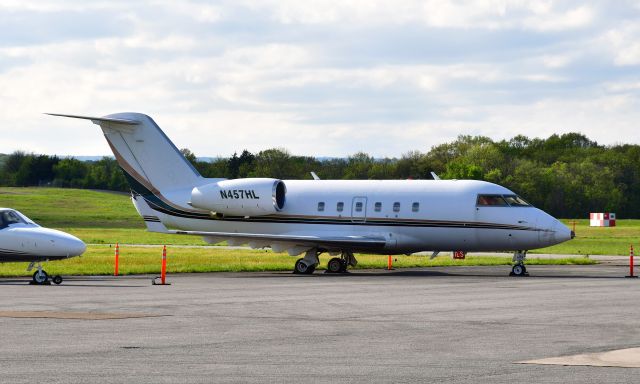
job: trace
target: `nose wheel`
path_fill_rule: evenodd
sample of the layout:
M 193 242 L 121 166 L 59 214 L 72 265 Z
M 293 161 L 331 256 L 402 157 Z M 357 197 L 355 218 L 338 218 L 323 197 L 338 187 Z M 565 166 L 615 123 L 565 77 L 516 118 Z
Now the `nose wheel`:
M 526 254 L 527 251 L 515 251 L 512 261 L 515 263 L 512 268 L 510 276 L 519 276 L 517 277 L 529 276 L 529 273 L 527 272 L 525 264 Z
M 46 271 L 42 267 L 39 262 L 37 266 L 37 271 L 32 274 L 32 280 L 29 284 L 40 285 L 50 285 L 51 283 L 49 279 L 50 277 Z M 57 285 L 61 284 L 63 280 L 62 276 L 58 275 L 54 275 L 51 279 L 52 282 Z M 33 263 L 29 265 L 28 271 L 33 268 Z
M 32 280 L 33 284 L 42 285 L 49 283 L 49 277 L 47 273 L 47 272 L 40 268 L 35 272 L 34 272 Z

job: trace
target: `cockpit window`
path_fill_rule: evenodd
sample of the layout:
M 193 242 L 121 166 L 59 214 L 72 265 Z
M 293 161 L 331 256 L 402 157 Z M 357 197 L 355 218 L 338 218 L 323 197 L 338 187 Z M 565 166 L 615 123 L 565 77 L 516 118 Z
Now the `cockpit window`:
M 516 207 L 520 207 L 531 206 L 527 201 L 516 195 L 487 195 L 483 194 L 478 196 L 477 201 L 477 206 L 499 206 L 503 207 L 507 206 Z
M 12 224 L 20 223 L 27 224 L 27 222 L 15 212 L 10 210 L 6 210 L 4 211 L 0 211 L 0 229 L 5 228 Z
M 510 206 L 529 206 L 532 204 L 530 204 L 519 196 L 515 195 L 505 195 L 503 196 L 507 202 Z
M 504 198 L 500 195 L 478 195 L 477 201 L 477 205 L 480 206 L 508 206 L 508 205 Z

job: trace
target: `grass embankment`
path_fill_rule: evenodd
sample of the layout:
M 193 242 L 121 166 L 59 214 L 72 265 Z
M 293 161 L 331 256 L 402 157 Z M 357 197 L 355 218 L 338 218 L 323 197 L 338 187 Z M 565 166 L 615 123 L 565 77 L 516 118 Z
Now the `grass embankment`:
M 588 218 L 587 219 L 575 220 L 576 224 L 576 238 L 570 241 L 550 247 L 535 250 L 530 253 L 568 254 L 579 255 L 629 255 L 629 248 L 632 243 L 636 248 L 640 246 L 640 220 L 617 220 L 616 227 L 590 227 Z M 572 228 L 572 220 L 566 218 L 563 222 L 570 228 Z
M 43 188 L 4 188 L 0 189 L 0 206 L 18 209 L 41 225 L 60 229 L 74 234 L 89 244 L 136 244 L 201 245 L 205 244 L 199 237 L 167 235 L 146 232 L 144 223 L 135 210 L 127 194 L 71 189 Z M 226 250 L 213 247 L 193 249 L 169 247 L 170 251 L 168 268 L 170 272 L 245 271 L 290 270 L 296 258 L 263 250 Z M 576 228 L 577 238 L 564 244 L 535 251 L 541 253 L 596 255 L 601 254 L 627 255 L 629 244 L 640 238 L 640 220 L 619 220 L 616 228 L 590 228 L 587 220 L 578 220 Z M 47 264 L 48 272 L 66 274 L 113 274 L 113 249 L 106 246 L 90 246 L 83 257 Z M 160 248 L 128 247 L 122 245 L 121 273 L 155 273 L 159 272 Z M 397 256 L 393 267 L 420 267 L 450 265 L 508 265 L 511 259 L 506 257 L 468 257 L 465 261 L 453 260 L 444 254 L 433 260 L 420 256 Z M 359 268 L 386 268 L 387 256 L 369 255 L 358 255 Z M 24 263 L 0 264 L 0 275 L 25 275 Z M 575 259 L 529 260 L 528 264 L 565 264 L 590 263 L 588 259 L 579 258 Z M 329 256 L 323 255 L 321 266 L 325 266 Z
M 80 238 L 88 244 L 113 244 L 117 243 L 136 244 L 167 244 L 190 245 L 207 245 L 200 237 L 190 236 L 178 236 L 147 232 L 144 222 L 137 213 L 127 193 L 120 193 L 73 189 L 45 188 L 21 188 L 1 187 L 0 192 L 0 207 L 8 207 L 17 209 L 42 226 L 56 228 L 72 234 Z

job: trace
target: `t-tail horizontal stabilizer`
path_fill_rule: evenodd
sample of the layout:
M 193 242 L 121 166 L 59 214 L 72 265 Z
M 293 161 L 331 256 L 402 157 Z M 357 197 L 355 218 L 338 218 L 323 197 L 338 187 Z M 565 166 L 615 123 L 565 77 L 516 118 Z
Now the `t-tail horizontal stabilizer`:
M 121 124 L 128 125 L 139 125 L 141 122 L 137 120 L 120 118 L 98 117 L 86 116 L 66 114 L 49 113 L 45 113 L 45 114 L 53 116 L 65 117 L 81 119 L 90 120 L 96 124 L 100 125 L 100 122 L 105 122 Z

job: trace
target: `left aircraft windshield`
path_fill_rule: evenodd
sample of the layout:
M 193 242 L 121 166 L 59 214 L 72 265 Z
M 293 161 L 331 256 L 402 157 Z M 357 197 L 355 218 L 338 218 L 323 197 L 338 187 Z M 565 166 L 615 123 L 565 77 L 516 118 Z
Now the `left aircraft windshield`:
M 19 214 L 14 211 L 10 210 L 5 210 L 0 212 L 0 229 L 5 228 L 12 224 L 19 224 L 17 223 L 27 224 L 28 222 L 24 219 Z

